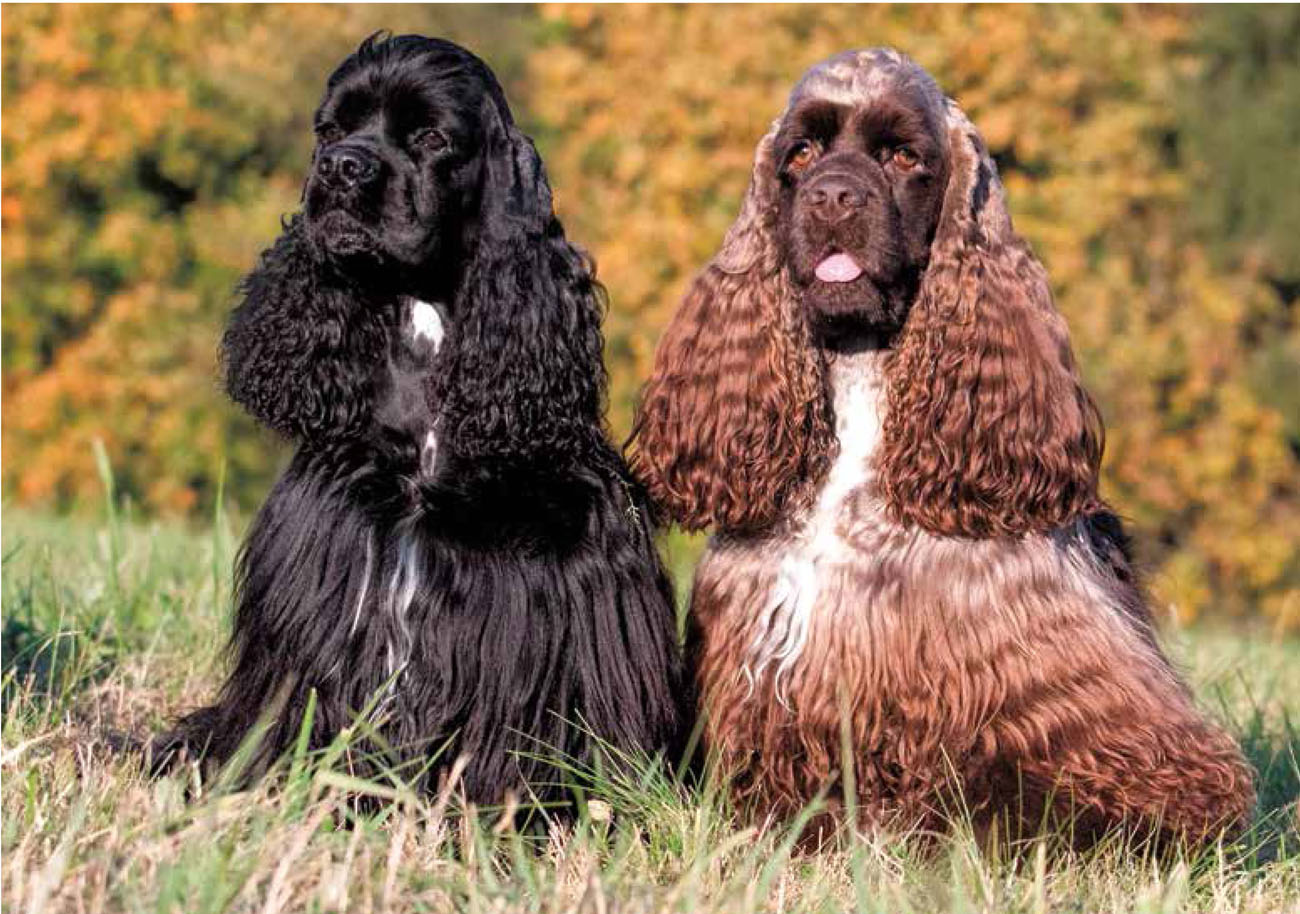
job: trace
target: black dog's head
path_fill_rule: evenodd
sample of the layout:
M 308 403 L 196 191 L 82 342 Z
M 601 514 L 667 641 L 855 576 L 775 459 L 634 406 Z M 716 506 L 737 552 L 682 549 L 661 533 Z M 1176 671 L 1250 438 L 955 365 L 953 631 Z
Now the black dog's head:
M 370 272 L 407 277 L 407 283 L 442 285 L 431 290 L 403 289 L 444 295 L 459 281 L 459 269 L 476 240 L 491 182 L 515 177 L 510 173 L 491 175 L 490 159 L 510 155 L 516 131 L 500 86 L 483 61 L 451 42 L 411 35 L 382 40 L 372 35 L 332 73 L 313 123 L 317 139 L 311 172 L 302 191 L 308 236 L 320 253 L 351 273 Z
M 590 261 L 564 237 L 540 157 L 530 139 L 516 127 L 499 83 L 481 60 L 453 43 L 419 36 L 373 37 L 362 43 L 331 75 L 315 120 L 318 141 L 303 192 L 303 212 L 286 220 L 283 233 L 241 285 L 245 302 L 236 310 L 223 342 L 229 392 L 272 427 L 302 438 L 363 435 L 385 390 L 386 346 L 409 329 L 397 326 L 405 297 L 436 304 L 445 321 L 435 369 L 421 379 L 444 438 L 469 467 L 493 467 L 495 457 L 555 466 L 558 455 L 605 447 L 600 427 L 605 381 L 602 357 L 603 296 Z M 285 382 L 286 365 L 301 368 L 299 386 Z
M 844 74 L 837 72 L 837 58 L 816 69 L 796 87 L 773 144 L 778 178 L 778 236 L 791 277 L 816 323 L 863 322 L 889 332 L 901 327 L 927 264 L 942 205 L 949 167 L 947 131 L 941 92 L 921 70 L 882 54 L 874 63 L 871 81 L 861 80 L 858 60 L 844 60 Z

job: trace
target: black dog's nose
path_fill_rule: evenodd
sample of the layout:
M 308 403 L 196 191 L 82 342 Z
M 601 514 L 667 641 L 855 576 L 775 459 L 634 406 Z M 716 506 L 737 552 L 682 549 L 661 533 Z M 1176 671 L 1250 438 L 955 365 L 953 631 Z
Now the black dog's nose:
M 818 178 L 806 190 L 806 198 L 811 209 L 822 221 L 831 224 L 838 223 L 865 204 L 866 200 L 865 190 L 849 176 L 838 174 L 829 174 Z
M 335 145 L 322 153 L 318 159 L 317 170 L 322 177 L 339 186 L 349 188 L 367 184 L 373 181 L 379 175 L 380 165 L 378 158 L 363 148 L 356 146 Z

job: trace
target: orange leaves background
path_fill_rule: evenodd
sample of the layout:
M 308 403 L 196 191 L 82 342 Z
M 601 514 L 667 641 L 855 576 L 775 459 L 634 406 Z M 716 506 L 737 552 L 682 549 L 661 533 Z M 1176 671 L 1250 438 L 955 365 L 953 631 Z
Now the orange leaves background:
M 1300 627 L 1300 422 L 1286 384 L 1300 350 L 1293 285 L 1266 281 L 1263 256 L 1224 256 L 1217 228 L 1191 212 L 1215 166 L 1189 156 L 1184 112 L 1197 104 L 1206 13 L 1182 7 L 672 6 L 503 8 L 219 7 L 5 7 L 3 18 L 4 491 L 7 498 L 70 509 L 98 494 L 91 439 L 103 438 L 123 491 L 150 511 L 206 511 L 224 464 L 230 493 L 244 506 L 255 505 L 283 454 L 222 400 L 215 375 L 215 345 L 234 283 L 294 207 L 309 154 L 309 118 L 329 69 L 366 34 L 380 27 L 445 35 L 468 44 L 498 70 L 522 122 L 539 139 L 569 234 L 593 252 L 612 299 L 607 331 L 613 428 L 623 434 L 659 334 L 689 276 L 710 256 L 735 213 L 748 177 L 753 148 L 805 67 L 843 48 L 892 43 L 914 56 L 965 107 L 999 159 L 1018 226 L 1046 263 L 1088 380 L 1109 423 L 1104 492 L 1133 523 L 1156 591 L 1183 616 L 1260 614 L 1278 627 Z

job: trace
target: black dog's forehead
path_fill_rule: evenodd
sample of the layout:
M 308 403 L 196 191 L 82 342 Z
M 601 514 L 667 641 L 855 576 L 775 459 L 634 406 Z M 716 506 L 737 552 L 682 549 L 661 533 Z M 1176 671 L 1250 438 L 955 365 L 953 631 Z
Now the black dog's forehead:
M 378 72 L 363 69 L 334 84 L 315 115 L 317 123 L 331 122 L 350 132 L 380 121 L 391 131 L 400 135 L 424 126 L 437 125 L 444 128 L 470 130 L 478 123 L 482 88 L 475 92 L 458 79 L 454 83 L 438 78 L 435 74 L 416 71 Z
M 349 132 L 381 119 L 389 131 L 400 136 L 424 126 L 437 126 L 454 135 L 470 135 L 476 131 L 489 108 L 495 108 L 496 116 L 510 124 L 510 113 L 499 85 L 485 62 L 453 43 L 414 35 L 368 39 L 330 75 L 316 119 L 317 123 L 332 122 Z

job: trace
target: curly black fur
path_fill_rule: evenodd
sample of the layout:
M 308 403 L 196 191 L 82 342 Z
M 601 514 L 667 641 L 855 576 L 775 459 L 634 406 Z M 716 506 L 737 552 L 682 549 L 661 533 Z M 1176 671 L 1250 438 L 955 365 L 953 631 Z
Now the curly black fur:
M 367 42 L 332 75 L 317 121 L 321 139 L 304 195 L 305 213 L 294 217 L 245 282 L 222 343 L 228 393 L 262 422 L 298 443 L 298 450 L 252 526 L 239 560 L 231 671 L 215 703 L 184 718 L 154 745 L 154 766 L 162 769 L 187 753 L 222 763 L 265 721 L 248 773 L 256 777 L 292 743 L 315 690 L 311 745 L 323 747 L 370 705 L 374 735 L 351 758 L 362 774 L 396 764 L 431 788 L 454 757 L 469 755 L 462 785 L 471 801 L 492 803 L 525 785 L 544 800 L 563 795 L 561 770 L 532 756 L 555 752 L 591 764 L 602 740 L 623 751 L 651 754 L 679 747 L 688 699 L 677 642 L 671 586 L 654 549 L 649 509 L 603 430 L 602 292 L 585 257 L 564 239 L 538 153 L 516 126 L 494 77 L 480 60 L 450 43 L 408 36 Z M 409 331 L 415 307 L 436 308 L 447 330 L 440 347 Z M 360 162 L 341 180 L 341 155 Z

